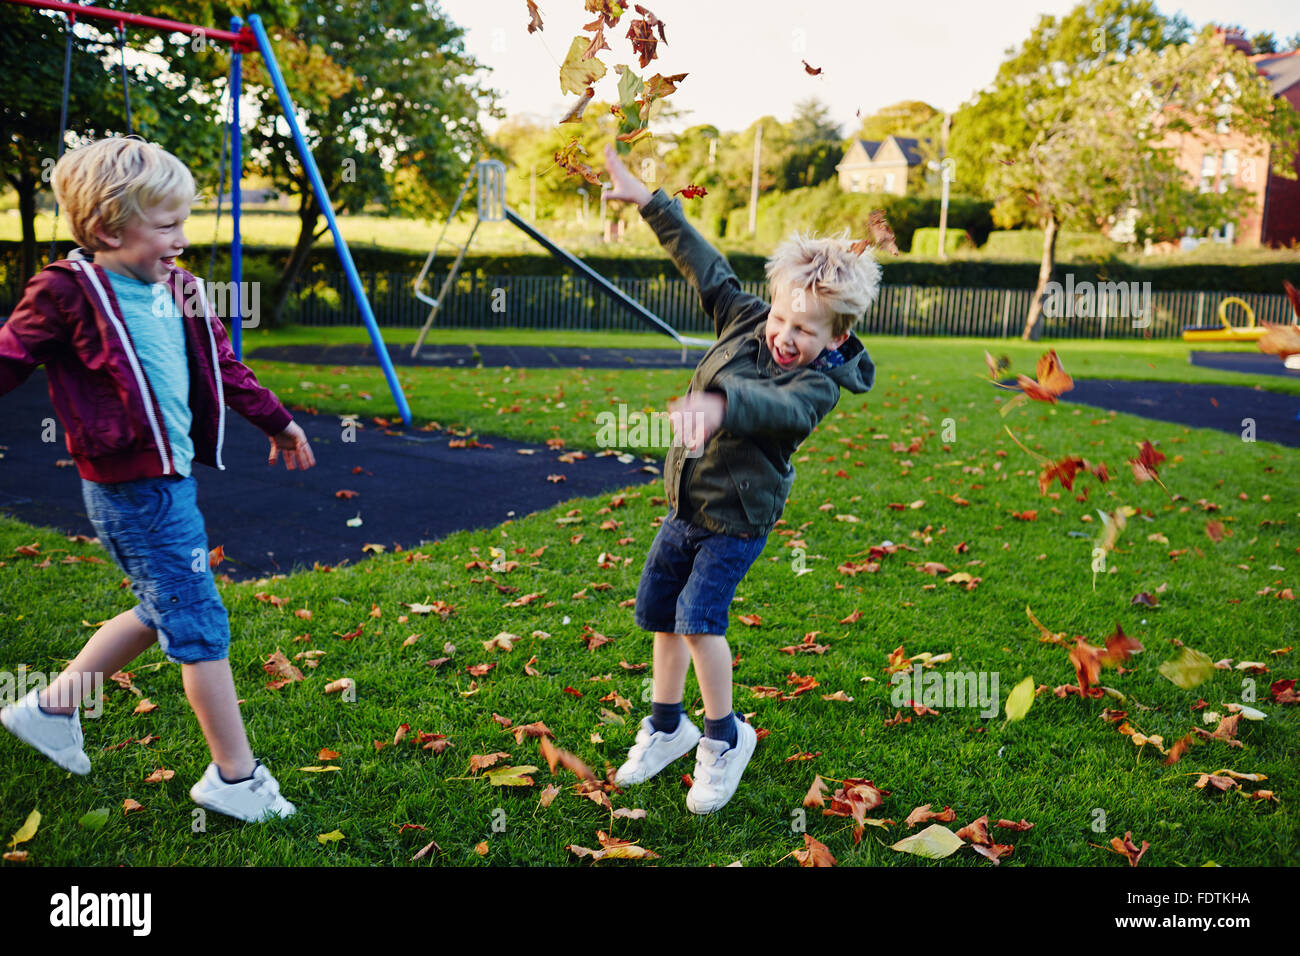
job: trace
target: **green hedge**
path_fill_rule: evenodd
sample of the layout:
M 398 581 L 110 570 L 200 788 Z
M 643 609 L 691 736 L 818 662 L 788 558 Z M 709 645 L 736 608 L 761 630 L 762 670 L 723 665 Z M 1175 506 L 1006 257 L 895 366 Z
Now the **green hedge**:
M 939 235 L 940 231 L 938 227 L 924 227 L 914 231 L 910 252 L 914 255 L 937 256 L 939 247 Z M 952 254 L 960 250 L 973 250 L 975 245 L 970 235 L 964 230 L 947 228 L 944 239 L 945 253 Z
M 1284 279 L 1300 285 L 1300 267 L 1285 263 L 1241 265 L 1191 264 L 1184 265 L 1130 264 L 1112 257 L 1103 261 L 1057 263 L 1056 276 L 1060 280 L 1068 270 L 1077 281 L 1151 281 L 1153 289 L 1281 293 Z M 895 285 L 988 288 L 1035 288 L 1038 270 L 1037 261 L 1004 262 L 981 259 L 921 260 L 882 258 L 885 282 Z M 461 270 L 467 274 L 496 275 L 569 275 L 568 268 L 548 254 L 535 255 L 467 256 Z M 666 257 L 653 259 L 588 256 L 584 259 L 600 273 L 612 278 L 665 276 L 676 279 L 680 274 Z M 362 274 L 382 273 L 417 274 L 425 257 L 415 254 L 360 247 L 353 250 L 353 257 Z M 21 243 L 0 241 L 0 314 L 13 307 L 20 295 Z M 288 254 L 288 248 L 246 247 L 244 257 L 245 279 L 273 283 Z M 727 257 L 740 279 L 764 281 L 764 255 L 736 252 Z M 316 280 L 341 270 L 331 243 L 325 242 L 314 248 L 308 269 Z M 189 264 L 194 272 L 207 273 L 208 254 L 197 246 Z M 215 275 L 228 275 L 227 256 L 219 254 Z M 444 259 L 434 269 L 446 268 Z M 916 229 L 907 232 L 909 243 Z M 59 252 L 66 254 L 67 244 Z
M 863 238 L 868 215 L 874 210 L 882 210 L 894 232 L 898 248 L 911 248 L 914 232 L 920 228 L 938 225 L 941 207 L 941 199 L 885 194 L 851 193 L 842 190 L 837 180 L 830 180 L 816 186 L 782 192 L 770 192 L 759 198 L 757 240 L 762 245 L 774 245 L 791 232 L 813 230 L 821 234 L 837 234 L 847 227 L 851 236 Z M 992 202 L 953 197 L 949 202 L 948 227 L 969 232 L 976 244 L 982 244 L 993 227 L 991 215 Z M 734 214 L 728 218 L 727 238 L 747 238 L 748 211 L 744 215 Z
M 996 230 L 990 233 L 986 242 L 980 250 L 985 257 L 1037 261 L 1041 259 L 1045 234 L 1042 230 L 1032 229 Z M 1086 233 L 1077 233 L 1063 230 L 1058 234 L 1056 252 L 1059 259 L 1070 259 L 1105 258 L 1123 251 L 1121 245 L 1103 236 Z

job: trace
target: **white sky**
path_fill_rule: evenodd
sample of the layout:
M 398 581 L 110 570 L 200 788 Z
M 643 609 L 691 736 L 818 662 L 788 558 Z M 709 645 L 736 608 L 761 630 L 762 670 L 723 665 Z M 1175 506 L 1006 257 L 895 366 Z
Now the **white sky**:
M 597 99 L 616 100 L 615 63 L 627 63 L 640 75 L 690 73 L 671 97 L 676 108 L 692 111 L 675 127 L 712 123 L 724 130 L 741 130 L 763 114 L 789 121 L 796 103 L 814 95 L 826 104 L 845 136 L 857 129 L 856 110 L 864 116 L 899 100 L 919 99 L 943 110 L 953 110 L 993 78 L 1008 49 L 1022 43 L 1041 14 L 1062 15 L 1078 5 L 1078 0 L 916 0 L 887 6 L 868 0 L 655 0 L 642 4 L 664 21 L 667 41 L 658 45 L 658 58 L 642 71 L 625 36 L 632 9 L 606 37 L 611 49 L 599 54 L 610 70 L 596 85 Z M 559 90 L 558 68 L 572 40 L 592 18 L 581 0 L 537 0 L 545 30 L 529 35 L 526 0 L 439 0 L 439 6 L 454 23 L 466 28 L 465 49 L 492 71 L 482 81 L 499 92 L 507 113 L 559 119 L 576 97 Z M 1271 30 L 1281 43 L 1300 30 L 1300 14 L 1294 0 L 1166 0 L 1157 6 L 1165 15 L 1181 10 L 1198 28 L 1210 22 L 1240 25 L 1248 35 Z M 801 58 L 825 71 L 815 78 L 804 71 Z M 497 121 L 484 117 L 484 128 L 493 131 Z

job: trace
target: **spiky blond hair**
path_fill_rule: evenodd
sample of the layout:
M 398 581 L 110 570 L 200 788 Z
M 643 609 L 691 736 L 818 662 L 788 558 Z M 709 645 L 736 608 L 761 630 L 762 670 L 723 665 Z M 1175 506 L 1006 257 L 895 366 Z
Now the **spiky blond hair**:
M 143 218 L 143 209 L 157 204 L 174 205 L 193 201 L 196 191 L 192 175 L 182 162 L 169 152 L 137 136 L 105 138 L 66 153 L 55 165 L 52 180 L 55 196 L 68 218 L 70 231 L 80 246 L 90 251 L 102 251 L 108 247 L 95 235 L 97 228 L 113 235 L 118 234 L 134 218 Z
M 805 290 L 816 299 L 831 319 L 832 335 L 837 337 L 850 331 L 873 304 L 878 296 L 882 271 L 870 249 L 858 254 L 853 251 L 847 226 L 841 235 L 820 237 L 796 231 L 779 244 L 764 266 L 773 297 L 780 289 Z

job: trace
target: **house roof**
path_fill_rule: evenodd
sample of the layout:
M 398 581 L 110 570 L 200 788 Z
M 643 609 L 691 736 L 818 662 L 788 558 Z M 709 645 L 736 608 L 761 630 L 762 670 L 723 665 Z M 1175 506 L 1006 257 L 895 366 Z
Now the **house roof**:
M 1284 53 L 1258 55 L 1250 58 L 1257 70 L 1268 79 L 1273 96 L 1279 96 L 1296 84 L 1300 82 L 1300 50 L 1295 50 Z
M 889 136 L 899 147 L 903 154 L 908 166 L 915 166 L 924 162 L 919 150 L 920 141 L 916 138 L 893 136 Z M 856 141 L 863 147 L 869 161 L 874 162 L 877 153 L 885 141 L 872 141 L 860 139 Z

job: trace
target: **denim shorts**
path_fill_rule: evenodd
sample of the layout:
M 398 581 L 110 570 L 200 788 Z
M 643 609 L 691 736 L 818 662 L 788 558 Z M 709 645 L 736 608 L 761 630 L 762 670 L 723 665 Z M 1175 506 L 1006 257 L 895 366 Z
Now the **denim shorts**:
M 101 543 L 130 579 L 131 589 L 139 603 L 133 611 L 142 624 L 156 631 L 159 644 L 169 660 L 180 664 L 222 660 L 228 656 L 230 637 L 228 617 L 209 568 L 207 539 L 202 516 L 197 507 L 195 478 L 191 477 L 156 477 L 116 483 L 98 483 L 82 478 L 82 492 L 88 515 Z
M 764 548 L 768 536 L 744 538 L 713 532 L 678 518 L 675 512 L 665 517 L 651 546 L 638 587 L 635 609 L 636 624 L 647 631 L 686 634 L 725 634 L 729 623 L 729 608 L 738 585 Z

